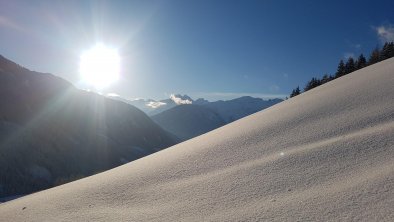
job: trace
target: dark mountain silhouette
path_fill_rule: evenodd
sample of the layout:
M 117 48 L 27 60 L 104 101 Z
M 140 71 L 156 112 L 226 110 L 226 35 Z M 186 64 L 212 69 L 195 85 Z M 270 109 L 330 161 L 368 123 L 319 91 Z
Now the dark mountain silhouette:
M 92 93 L 77 89 L 66 81 L 53 75 L 31 71 L 16 64 L 0 56 L 0 197 L 15 195 L 26 194 L 47 188 L 83 177 L 118 166 L 170 146 L 176 143 L 176 139 L 157 125 L 144 113 L 133 106 Z
M 120 96 L 116 96 L 110 95 L 112 96 L 107 96 L 110 98 L 116 100 L 121 101 L 128 104 L 132 105 L 136 107 L 147 114 L 152 108 L 148 106 L 145 105 L 148 104 L 151 102 L 155 102 L 154 100 L 148 99 L 149 100 L 141 99 L 137 99 L 129 100 L 124 98 Z
M 211 109 L 203 106 L 195 105 L 180 105 L 153 116 L 152 115 L 152 119 L 165 129 L 178 137 L 183 140 L 186 140 L 210 131 L 226 124 L 226 122 L 222 119 L 220 115 L 215 112 Z
M 199 98 L 192 103 L 198 105 L 203 105 L 209 103 L 209 101 L 203 98 Z
M 214 102 L 207 103 L 202 105 L 213 110 L 217 113 L 228 123 L 239 119 L 249 115 L 257 112 L 283 101 L 282 99 L 276 99 L 264 100 L 260 98 L 255 98 L 248 96 L 237 98 L 232 100 L 222 101 L 222 100 Z

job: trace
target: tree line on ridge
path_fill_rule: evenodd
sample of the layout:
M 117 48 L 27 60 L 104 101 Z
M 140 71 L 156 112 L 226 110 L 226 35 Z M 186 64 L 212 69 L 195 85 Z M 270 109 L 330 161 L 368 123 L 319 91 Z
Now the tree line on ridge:
M 352 57 L 349 57 L 346 62 L 346 64 L 342 58 L 339 62 L 336 73 L 334 75 L 324 74 L 321 79 L 314 77 L 309 81 L 307 83 L 303 90 L 305 92 L 316 87 L 326 83 L 332 80 L 348 74 L 368 66 L 387 59 L 394 57 L 394 42 L 387 42 L 383 45 L 382 49 L 376 48 L 372 51 L 369 57 L 368 61 L 361 53 L 356 60 Z M 295 89 L 293 89 L 290 95 L 290 98 L 298 95 L 302 93 L 298 85 Z

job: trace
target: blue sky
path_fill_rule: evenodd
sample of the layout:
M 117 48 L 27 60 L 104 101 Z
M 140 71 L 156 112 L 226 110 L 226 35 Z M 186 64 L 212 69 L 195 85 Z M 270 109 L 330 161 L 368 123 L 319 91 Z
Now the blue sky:
M 121 80 L 102 90 L 102 93 L 115 93 L 127 98 L 164 98 L 173 93 L 187 94 L 194 98 L 202 97 L 212 100 L 233 98 L 245 95 L 268 98 L 286 96 L 297 85 L 303 86 L 311 77 L 334 73 L 339 60 L 350 55 L 367 54 L 374 48 L 386 40 L 394 41 L 394 1 L 251 1 L 209 0 L 116 1 L 15 1 L 0 0 L 0 54 L 30 69 L 55 74 L 70 81 L 81 88 L 87 87 L 80 84 L 79 59 L 82 51 L 99 42 L 118 48 L 122 59 Z

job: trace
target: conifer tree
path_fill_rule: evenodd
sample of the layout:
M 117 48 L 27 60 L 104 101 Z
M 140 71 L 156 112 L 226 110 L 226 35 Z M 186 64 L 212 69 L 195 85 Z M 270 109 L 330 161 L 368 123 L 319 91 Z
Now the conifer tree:
M 356 63 L 356 70 L 366 67 L 367 63 L 366 59 L 363 54 L 360 54 L 360 55 L 357 60 Z
M 314 77 L 307 83 L 307 84 L 304 89 L 304 93 L 305 92 L 318 86 L 321 85 L 321 81 L 318 79 Z
M 325 74 L 322 78 L 320 82 L 322 84 L 324 84 L 332 80 L 333 78 L 333 77 L 327 74 Z
M 298 85 L 297 88 L 293 89 L 292 93 L 290 94 L 290 98 L 291 98 L 300 94 L 301 93 Z
M 394 42 L 390 42 L 388 46 L 388 50 L 389 52 L 388 51 L 389 58 L 390 58 L 394 57 Z
M 337 71 L 335 75 L 335 78 L 341 77 L 341 76 L 345 75 L 345 65 L 343 61 L 344 60 L 340 60 L 339 65 L 338 63 Z
M 382 51 L 381 49 L 379 57 L 380 61 L 382 61 L 389 58 L 389 45 L 387 41 L 382 48 Z
M 372 52 L 370 56 L 368 61 L 368 65 L 371 65 L 376 63 L 380 61 L 380 50 L 377 48 L 375 48 Z
M 394 56 L 394 42 L 386 42 L 383 47 L 380 53 L 380 57 L 379 57 L 382 62 L 384 60 L 390 58 Z
M 355 66 L 354 59 L 351 57 L 349 57 L 346 63 L 345 68 L 345 74 L 348 74 L 354 71 L 355 71 Z

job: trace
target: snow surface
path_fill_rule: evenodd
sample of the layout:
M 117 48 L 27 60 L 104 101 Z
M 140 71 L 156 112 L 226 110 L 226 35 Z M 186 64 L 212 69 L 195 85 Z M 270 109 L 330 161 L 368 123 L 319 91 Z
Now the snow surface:
M 200 136 L 120 167 L 74 182 L 20 198 L 0 205 L 0 221 L 347 221 L 391 221 L 394 216 L 394 59 L 390 59 L 345 76 L 267 109 Z

